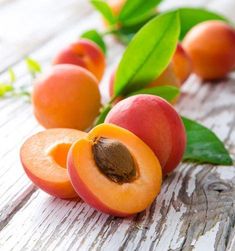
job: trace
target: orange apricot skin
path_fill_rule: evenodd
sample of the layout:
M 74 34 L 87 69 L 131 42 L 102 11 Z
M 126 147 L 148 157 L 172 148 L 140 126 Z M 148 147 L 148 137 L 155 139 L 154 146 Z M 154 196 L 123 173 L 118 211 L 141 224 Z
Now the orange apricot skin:
M 178 44 L 172 60 L 172 64 L 175 74 L 180 81 L 181 85 L 186 81 L 192 72 L 193 70 L 192 65 L 192 61 L 191 59 L 184 49 L 181 44 Z
M 188 32 L 184 39 L 182 43 L 183 47 L 191 58 L 192 59 L 194 72 L 203 79 L 208 80 L 214 80 L 218 79 L 223 78 L 232 70 L 235 64 L 235 31 L 232 27 L 225 23 L 221 21 L 206 21 L 195 26 Z
M 106 62 L 104 54 L 100 48 L 93 42 L 89 40 L 85 39 L 80 39 L 80 40 L 71 44 L 65 48 L 60 51 L 55 57 L 53 61 L 54 66 L 55 65 L 60 64 L 73 64 L 84 68 L 88 70 L 96 76 L 96 77 L 99 81 L 101 80 L 105 70 Z
M 159 77 L 148 85 L 147 87 L 151 88 L 152 87 L 170 85 L 168 86 L 174 86 L 180 88 L 181 85 L 179 80 L 176 75 L 173 69 L 173 65 L 171 62 L 168 66 Z
M 127 217 L 144 210 L 151 204 L 160 191 L 162 179 L 162 174 L 160 165 L 158 160 L 154 154 L 148 146 L 132 133 L 122 128 L 115 126 L 116 125 L 101 124 L 93 129 L 88 135 L 86 139 L 81 139 L 74 143 L 69 152 L 67 162 L 69 176 L 74 188 L 81 198 L 88 204 L 98 210 L 111 215 L 121 217 Z M 133 140 L 131 147 L 131 150 L 142 149 L 147 157 L 142 157 L 133 155 L 137 164 L 143 163 L 147 164 L 143 168 L 139 168 L 137 180 L 131 181 L 131 183 L 117 184 L 115 182 L 111 181 L 102 174 L 100 172 L 95 165 L 92 155 L 88 155 L 85 159 L 85 167 L 86 173 L 82 173 L 82 161 L 78 162 L 75 158 L 81 158 L 85 155 L 83 150 L 93 139 L 99 137 L 108 137 L 113 135 L 113 139 L 118 139 L 120 133 L 123 133 L 119 141 L 123 142 L 123 139 L 128 140 L 127 147 L 129 142 Z M 138 196 L 141 198 L 141 204 L 137 203 L 139 205 L 134 205 L 131 203 L 135 203 Z M 108 199 L 105 197 L 113 197 L 117 198 L 117 189 L 118 191 L 118 202 L 114 199 Z M 147 184 L 147 188 L 138 185 L 143 183 Z M 95 168 L 88 170 L 90 165 L 94 165 Z M 123 201 L 128 204 L 123 206 Z M 118 209 L 113 205 L 118 204 Z M 128 139 L 124 138 L 128 134 Z M 147 162 L 142 162 L 143 158 Z M 93 185 L 93 184 L 97 182 L 97 186 Z M 105 135 L 99 132 L 105 132 Z M 143 152 L 139 155 L 143 156 Z M 92 182 L 93 187 L 90 185 Z M 144 191 L 142 195 L 140 193 Z M 89 148 L 91 152 L 91 147 Z M 108 201 L 113 201 L 109 203 Z
M 77 130 L 69 129 L 51 129 L 35 134 L 25 141 L 20 150 L 20 156 L 21 162 L 25 172 L 31 181 L 38 187 L 50 195 L 63 199 L 69 199 L 78 198 L 77 194 L 73 188 L 69 179 L 66 169 L 57 165 L 57 163 L 53 163 L 47 151 L 49 150 L 51 146 L 46 144 L 50 143 L 50 144 L 54 146 L 55 142 L 62 143 L 66 143 L 72 145 L 72 143 L 81 138 L 86 136 L 86 133 Z M 37 148 L 39 144 L 41 148 Z
M 71 128 L 80 130 L 84 130 L 92 125 L 92 124 L 99 112 L 101 104 L 101 99 L 96 78 L 87 70 L 78 66 L 66 64 L 68 65 L 58 65 L 54 66 L 46 73 L 36 79 L 33 87 L 32 98 L 32 102 L 35 116 L 39 123 L 46 128 Z
M 133 96 L 121 101 L 112 108 L 106 118 L 105 123 L 111 123 L 124 128 L 132 132 L 145 142 L 153 151 L 159 160 L 164 174 L 169 173 L 175 169 L 182 159 L 186 145 L 186 135 L 184 126 L 178 114 L 170 104 L 161 98 L 156 96 L 142 94 Z
M 108 4 L 110 7 L 112 11 L 114 16 L 118 16 L 124 5 L 126 1 L 127 0 L 108 0 Z

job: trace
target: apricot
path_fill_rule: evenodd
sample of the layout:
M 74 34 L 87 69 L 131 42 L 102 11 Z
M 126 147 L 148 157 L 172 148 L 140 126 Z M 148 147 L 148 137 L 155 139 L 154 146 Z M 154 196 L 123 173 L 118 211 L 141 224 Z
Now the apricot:
M 107 116 L 105 122 L 107 123 L 111 123 L 124 128 L 132 132 L 145 142 L 154 152 L 159 160 L 164 174 L 168 173 L 175 169 L 182 159 L 185 150 L 186 142 L 186 138 L 185 129 L 181 119 L 178 114 L 170 104 L 163 99 L 157 96 L 140 94 L 130 97 L 121 101 L 114 106 Z
M 132 133 L 122 128 L 113 125 L 105 124 L 101 124 L 90 131 L 86 137 L 74 143 L 71 148 L 68 155 L 68 172 L 73 186 L 75 190 L 84 201 L 98 210 L 116 216 L 125 217 L 142 211 L 150 205 L 160 191 L 162 177 L 161 168 L 158 160 L 151 149 L 140 139 Z
M 183 46 L 191 58 L 193 63 L 194 72 L 203 79 L 208 80 L 214 80 L 219 79 L 224 77 L 234 68 L 235 62 L 235 31 L 232 27 L 225 23 L 221 21 L 206 21 L 195 26 L 187 33 L 183 41 Z
M 86 136 L 86 133 L 77 130 L 71 129 L 48 129 L 48 130 L 35 134 L 25 141 L 21 148 L 20 152 L 20 156 L 23 167 L 27 175 L 33 183 L 44 191 L 49 194 L 57 197 L 66 199 L 78 197 L 71 184 L 67 173 L 66 164 L 67 155 L 70 147 L 75 141 L 81 138 Z
M 159 77 L 148 85 L 147 87 L 151 88 L 152 87 L 170 85 L 168 86 L 174 86 L 180 88 L 181 84 L 175 73 L 173 68 L 173 64 L 171 62 L 168 66 Z
M 172 60 L 172 64 L 174 72 L 176 76 L 180 81 L 181 84 L 183 84 L 188 78 L 192 72 L 193 70 L 192 65 L 192 61 L 191 59 L 184 49 L 181 44 L 178 44 Z
M 105 62 L 105 56 L 101 49 L 100 49 L 98 45 L 91 41 L 86 39 L 80 39 L 80 40 L 71 44 L 60 51 L 56 56 L 53 61 L 53 65 L 60 64 L 73 64 L 84 68 L 88 70 L 94 74 L 98 80 L 102 80 L 101 79 L 104 73 L 106 63 Z
M 91 126 L 99 112 L 101 99 L 96 78 L 87 70 L 78 66 L 66 64 L 68 65 L 61 65 L 53 66 L 49 71 L 38 78 L 34 83 L 32 95 L 32 102 L 34 110 L 34 113 L 39 123 L 46 128 L 71 128 L 83 130 Z

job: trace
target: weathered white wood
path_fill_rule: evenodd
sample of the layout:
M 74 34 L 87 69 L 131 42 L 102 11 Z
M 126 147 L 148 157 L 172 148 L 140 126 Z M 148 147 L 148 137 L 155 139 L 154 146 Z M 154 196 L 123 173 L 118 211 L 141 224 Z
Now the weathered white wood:
M 11 1 L 7 4 L 1 6 L 0 11 L 0 71 L 7 69 L 7 67 L 18 61 L 23 57 L 30 53 L 35 49 L 69 28 L 83 20 L 91 11 L 91 7 L 87 0 L 66 0 L 68 1 L 60 0 L 56 1 L 44 0 L 37 1 L 25 0 L 21 0 L 17 1 Z
M 41 191 L 35 189 L 24 174 L 19 162 L 18 151 L 23 140 L 34 132 L 40 129 L 31 114 L 30 105 L 20 101 L 5 100 L 0 102 L 0 156 L 1 160 L 0 179 L 0 250 L 127 250 L 214 250 L 235 250 L 234 226 L 235 172 L 234 167 L 215 167 L 208 165 L 202 165 L 184 164 L 164 181 L 161 193 L 154 204 L 146 211 L 130 218 L 120 219 L 99 213 L 83 203 L 76 201 L 65 201 L 52 198 Z M 182 114 L 200 121 L 207 126 L 213 129 L 225 143 L 235 157 L 235 98 L 235 78 L 218 84 L 210 83 L 200 83 L 200 80 L 193 76 L 184 87 L 184 93 L 177 107 Z M 42 62 L 44 67 L 48 66 L 53 55 L 58 49 L 76 38 L 79 33 L 90 27 L 101 27 L 97 14 L 91 14 L 88 19 L 75 24 L 33 53 L 32 56 Z M 110 50 L 108 61 L 109 67 L 101 87 L 105 99 L 107 99 L 107 83 L 110 72 L 121 55 L 122 47 L 114 43 L 113 39 L 108 39 Z M 25 73 L 25 65 L 21 62 L 14 67 L 20 83 L 30 80 Z M 210 1 L 209 6 L 216 6 L 223 12 L 223 1 Z M 227 9 L 233 9 L 234 4 L 232 0 L 226 2 Z M 75 1 L 69 1 L 68 5 L 71 3 L 76 5 Z M 54 34 L 52 30 L 48 30 L 48 34 Z M 209 2 L 200 0 L 200 4 Z M 67 3 L 60 2 L 61 6 Z M 4 73 L 2 78 L 7 78 Z M 30 2 L 25 0 L 19 2 Z

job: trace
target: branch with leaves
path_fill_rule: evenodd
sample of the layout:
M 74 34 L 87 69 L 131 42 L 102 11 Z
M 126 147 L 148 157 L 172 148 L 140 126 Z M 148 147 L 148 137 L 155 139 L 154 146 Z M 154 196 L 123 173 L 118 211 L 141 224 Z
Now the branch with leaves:
M 107 24 L 107 28 L 103 33 L 93 29 L 84 33 L 90 35 L 86 37 L 99 45 L 102 49 L 106 47 L 104 40 L 105 36 L 109 35 L 113 35 L 121 42 L 126 45 L 130 42 L 134 35 L 148 22 L 152 19 L 161 14 L 158 7 L 164 0 L 151 0 L 144 2 L 140 0 L 134 1 L 133 0 L 119 1 L 124 3 L 119 13 L 115 14 L 112 8 L 107 1 L 101 0 L 90 0 L 90 2 L 93 6 L 101 15 Z M 186 7 L 173 9 L 179 13 L 181 29 L 179 39 L 182 40 L 186 34 L 192 27 L 201 22 L 209 20 L 221 20 L 230 23 L 228 19 L 221 15 L 215 12 L 202 8 L 195 8 Z
M 169 64 L 177 45 L 179 39 L 182 35 L 182 29 L 180 33 L 181 22 L 185 17 L 178 11 L 173 11 L 159 15 L 150 21 L 143 27 L 139 31 L 133 38 L 126 49 L 120 62 L 115 76 L 114 89 L 114 95 L 108 103 L 103 108 L 95 124 L 103 123 L 107 115 L 111 109 L 113 103 L 118 96 L 126 97 L 140 93 L 156 95 L 164 98 L 170 100 L 174 99 L 179 93 L 179 89 L 174 87 L 166 86 L 162 87 L 146 88 L 147 85 L 161 74 Z M 231 165 L 233 162 L 229 154 L 224 145 L 214 133 L 205 127 L 194 121 L 187 118 L 182 118 L 184 124 L 186 129 L 187 137 L 187 148 L 184 156 L 184 160 L 201 163 L 205 163 L 225 165 Z M 189 28 L 184 27 L 184 33 Z M 196 22 L 193 20 L 192 25 Z
M 29 101 L 29 97 L 31 96 L 29 89 L 30 86 L 26 86 L 26 85 L 18 87 L 14 85 L 16 81 L 16 75 L 12 68 L 9 68 L 8 71 L 9 80 L 4 82 L 0 82 L 0 98 L 9 97 L 26 97 Z M 41 72 L 41 67 L 39 63 L 35 60 L 31 58 L 27 57 L 25 60 L 26 67 L 32 78 L 33 79 L 35 78 L 37 74 Z

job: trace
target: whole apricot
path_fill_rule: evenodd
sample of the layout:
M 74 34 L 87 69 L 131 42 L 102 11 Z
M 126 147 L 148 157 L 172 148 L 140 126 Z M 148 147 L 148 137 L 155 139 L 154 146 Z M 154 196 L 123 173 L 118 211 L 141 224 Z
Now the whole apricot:
M 105 58 L 104 54 L 100 48 L 93 42 L 89 40 L 85 39 L 80 39 L 80 40 L 71 44 L 60 51 L 56 56 L 53 61 L 53 64 L 72 64 L 83 67 L 84 68 L 88 70 L 94 74 L 98 80 L 102 80 L 101 79 L 104 73 L 106 63 L 105 62 Z
M 72 128 L 82 130 L 84 130 L 91 126 L 99 112 L 101 99 L 96 78 L 87 70 L 78 66 L 66 64 L 68 65 L 58 65 L 54 66 L 46 73 L 36 79 L 33 86 L 32 101 L 34 113 L 39 123 L 46 128 Z
M 172 63 L 173 69 L 177 78 L 180 80 L 181 85 L 186 81 L 192 72 L 193 71 L 192 64 L 192 60 L 184 49 L 181 44 L 178 44 L 172 60 Z
M 192 59 L 194 72 L 203 79 L 208 80 L 214 80 L 219 79 L 224 77 L 234 68 L 235 62 L 235 30 L 230 26 L 224 22 L 220 21 L 207 21 L 199 24 L 193 27 L 186 35 L 183 41 L 183 46 L 191 58 Z
M 186 142 L 186 138 L 185 129 L 181 119 L 178 114 L 170 104 L 163 99 L 157 96 L 140 94 L 130 97 L 121 101 L 114 106 L 107 116 L 105 122 L 114 124 L 124 128 L 132 132 L 145 142 L 154 152 L 159 160 L 163 169 L 163 173 L 168 173 L 175 169 L 182 159 L 185 150 Z

